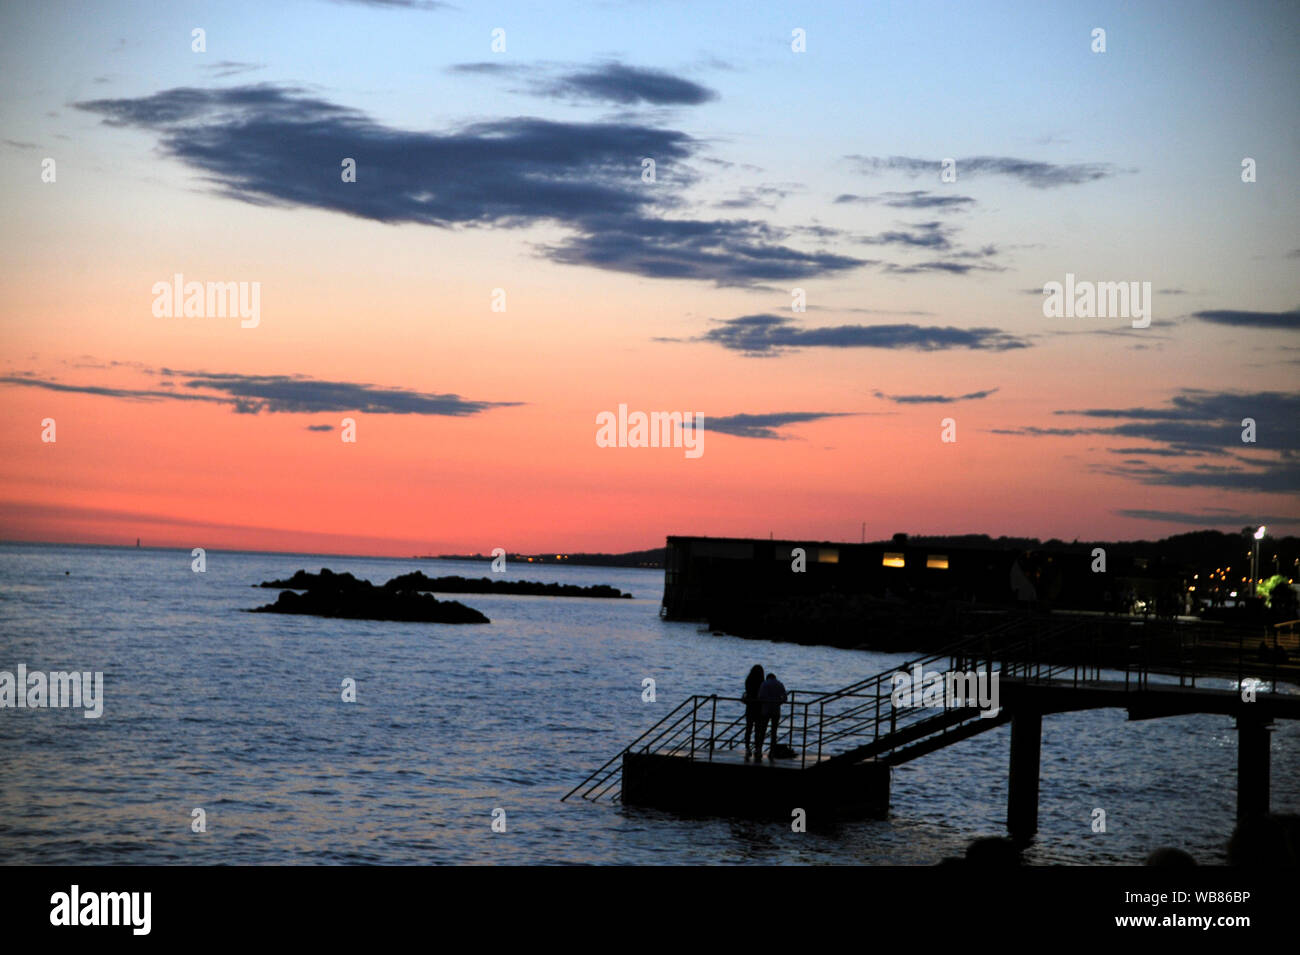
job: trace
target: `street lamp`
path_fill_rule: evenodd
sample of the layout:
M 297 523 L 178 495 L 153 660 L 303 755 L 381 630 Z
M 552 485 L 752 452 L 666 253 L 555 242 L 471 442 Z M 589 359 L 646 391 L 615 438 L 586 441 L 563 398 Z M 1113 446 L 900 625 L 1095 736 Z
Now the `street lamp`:
M 1259 554 L 1259 543 L 1264 538 L 1266 531 L 1266 527 L 1261 525 L 1254 534 L 1255 543 L 1252 573 L 1252 587 L 1251 592 L 1253 597 L 1257 595 L 1258 562 Z

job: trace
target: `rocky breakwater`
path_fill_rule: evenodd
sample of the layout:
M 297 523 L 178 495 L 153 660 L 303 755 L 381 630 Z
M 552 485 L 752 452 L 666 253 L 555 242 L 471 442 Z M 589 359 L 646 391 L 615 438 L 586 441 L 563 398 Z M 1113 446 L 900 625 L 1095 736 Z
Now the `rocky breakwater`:
M 302 569 L 287 580 L 263 582 L 260 587 L 282 589 L 275 603 L 255 608 L 249 612 L 299 614 L 338 618 L 433 623 L 490 623 L 483 613 L 456 601 L 440 600 L 416 587 L 402 577 L 395 578 L 382 585 L 376 585 L 345 572 L 337 574 L 324 568 L 314 576 Z

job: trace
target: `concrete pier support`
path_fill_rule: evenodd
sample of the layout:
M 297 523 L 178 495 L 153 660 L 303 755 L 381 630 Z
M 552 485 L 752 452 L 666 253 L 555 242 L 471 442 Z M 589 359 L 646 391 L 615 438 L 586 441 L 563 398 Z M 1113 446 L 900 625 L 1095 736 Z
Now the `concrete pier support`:
M 1270 775 L 1269 724 L 1258 716 L 1242 714 L 1237 718 L 1238 740 L 1238 794 L 1237 819 L 1242 820 L 1263 816 L 1269 812 L 1270 800 Z
M 1027 839 L 1037 833 L 1042 714 L 1034 710 L 1017 710 L 1012 717 L 1008 798 L 1007 829 L 1012 838 Z

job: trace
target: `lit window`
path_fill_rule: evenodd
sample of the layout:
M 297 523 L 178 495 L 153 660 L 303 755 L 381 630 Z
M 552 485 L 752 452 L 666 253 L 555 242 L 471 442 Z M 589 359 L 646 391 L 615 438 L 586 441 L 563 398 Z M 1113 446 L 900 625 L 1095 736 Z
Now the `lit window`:
M 947 555 L 928 555 L 926 565 L 927 569 L 949 569 L 949 563 Z
M 901 568 L 905 567 L 905 561 L 903 553 L 887 553 L 883 554 L 882 566 L 889 567 Z
M 838 549 L 818 548 L 818 563 L 838 563 Z

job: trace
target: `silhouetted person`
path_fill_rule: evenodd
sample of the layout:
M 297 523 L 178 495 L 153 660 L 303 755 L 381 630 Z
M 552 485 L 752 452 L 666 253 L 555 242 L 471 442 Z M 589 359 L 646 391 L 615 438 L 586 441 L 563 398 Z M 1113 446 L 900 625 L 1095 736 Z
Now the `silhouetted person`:
M 1144 865 L 1150 867 L 1172 867 L 1179 868 L 1196 867 L 1197 863 L 1193 857 L 1183 850 L 1171 847 L 1162 847 L 1154 850 L 1147 856 Z
M 1290 814 L 1269 814 L 1264 816 L 1243 821 L 1236 826 L 1227 847 L 1228 864 L 1234 866 L 1295 868 L 1300 862 L 1300 815 Z
M 758 693 L 758 699 L 761 705 L 761 710 L 758 722 L 758 757 L 761 758 L 762 743 L 767 724 L 771 724 L 771 746 L 769 750 L 769 759 L 773 758 L 772 753 L 778 743 L 778 731 L 781 705 L 786 699 L 786 690 L 773 672 L 769 672 Z
M 747 759 L 752 755 L 751 734 L 753 734 L 753 743 L 761 752 L 763 731 L 759 729 L 754 733 L 760 721 L 761 707 L 759 700 L 759 692 L 764 680 L 764 671 L 762 666 L 754 665 L 744 681 L 744 690 L 742 698 L 745 704 L 745 753 Z

